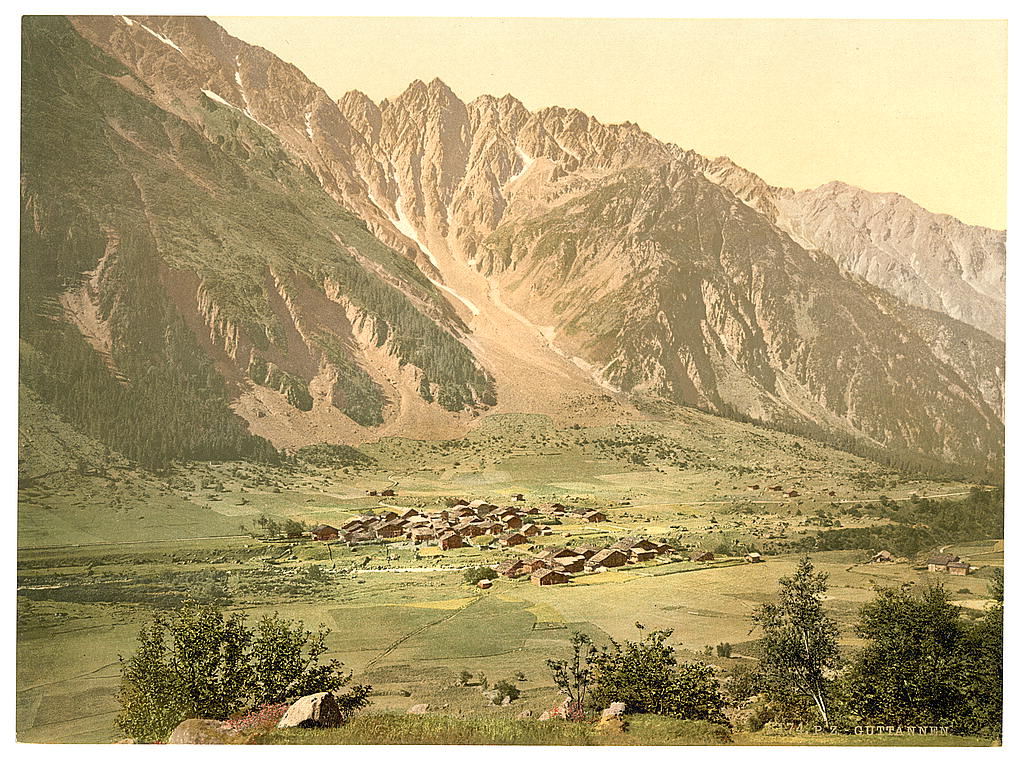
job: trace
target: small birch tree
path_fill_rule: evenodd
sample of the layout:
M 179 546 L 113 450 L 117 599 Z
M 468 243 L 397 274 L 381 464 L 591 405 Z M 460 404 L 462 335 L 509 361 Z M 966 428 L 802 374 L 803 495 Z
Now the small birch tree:
M 763 604 L 754 612 L 753 620 L 765 635 L 759 642 L 762 669 L 769 686 L 812 702 L 826 729 L 830 723 L 830 684 L 840 663 L 838 644 L 838 625 L 823 608 L 822 596 L 827 590 L 827 575 L 816 573 L 809 557 L 804 557 L 793 576 L 779 579 L 781 588 L 777 602 Z

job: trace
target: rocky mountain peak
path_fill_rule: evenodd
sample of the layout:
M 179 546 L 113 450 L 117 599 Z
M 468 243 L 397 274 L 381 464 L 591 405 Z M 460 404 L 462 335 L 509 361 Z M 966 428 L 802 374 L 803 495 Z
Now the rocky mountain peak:
M 154 91 L 158 104 L 202 125 L 212 110 L 229 110 L 270 130 L 287 153 L 312 170 L 325 191 L 361 218 L 375 239 L 416 264 L 406 268 L 450 307 L 470 345 L 495 375 L 498 403 L 529 389 L 530 408 L 551 408 L 550 394 L 569 381 L 622 393 L 641 393 L 801 430 L 811 429 L 869 446 L 987 463 L 1000 449 L 1001 386 L 999 336 L 1005 263 L 1005 235 L 930 213 L 908 201 L 835 184 L 801 192 L 774 186 L 725 157 L 711 159 L 656 139 L 632 122 L 608 125 L 578 109 L 554 106 L 532 111 L 512 96 L 480 96 L 467 104 L 441 80 L 413 81 L 400 95 L 376 103 L 354 90 L 334 102 L 300 72 L 260 48 L 177 21 L 149 18 L 150 31 L 91 17 L 74 21 L 81 34 L 118 58 Z M 948 318 L 959 318 L 988 333 L 961 326 Z

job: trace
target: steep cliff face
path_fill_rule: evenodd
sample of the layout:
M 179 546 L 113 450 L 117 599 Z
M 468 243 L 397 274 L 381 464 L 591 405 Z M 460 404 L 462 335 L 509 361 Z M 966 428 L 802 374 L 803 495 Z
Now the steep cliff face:
M 755 174 L 732 163 L 727 157 L 712 160 L 698 159 L 696 166 L 711 180 L 729 190 L 770 219 L 805 247 L 824 251 L 843 268 L 913 306 L 937 311 L 1003 340 L 1005 333 L 1006 232 L 966 224 L 950 216 L 931 213 L 902 195 L 873 193 L 841 182 L 832 182 L 810 190 L 797 191 L 768 185 Z
M 534 312 L 543 312 L 582 356 L 596 363 L 607 382 L 623 390 L 653 392 L 678 401 L 795 428 L 812 426 L 902 453 L 920 450 L 950 460 L 967 455 L 998 456 L 1001 430 L 1000 343 L 936 314 L 911 309 L 869 285 L 847 279 L 832 259 L 806 251 L 751 209 L 680 162 L 654 168 L 631 169 L 602 180 L 539 218 L 500 227 L 484 244 L 494 253 L 486 262 L 515 296 L 515 286 L 528 286 Z
M 1002 448 L 1002 346 L 1000 342 L 1005 236 L 932 215 L 907 201 L 835 185 L 805 193 L 775 188 L 724 158 L 711 160 L 657 140 L 634 124 L 606 125 L 574 109 L 553 107 L 531 112 L 510 95 L 463 101 L 439 80 L 412 83 L 401 95 L 378 104 L 354 90 L 335 102 L 291 65 L 229 36 L 209 20 L 191 17 L 75 17 L 75 30 L 118 62 L 105 87 L 119 89 L 92 120 L 114 154 L 108 158 L 121 173 L 166 268 L 162 284 L 203 342 L 253 431 L 289 445 L 344 433 L 356 438 L 385 431 L 427 434 L 457 430 L 476 408 L 558 413 L 573 396 L 598 390 L 612 394 L 622 409 L 628 396 L 661 398 L 810 433 L 892 455 L 920 456 L 983 468 L 997 466 Z M 162 115 L 155 125 L 137 126 L 136 113 L 152 108 Z
M 250 422 L 247 429 L 283 448 L 329 439 L 335 442 L 364 439 L 401 421 L 408 386 L 435 415 L 441 435 L 493 398 L 491 379 L 462 341 L 468 329 L 422 273 L 372 236 L 363 222 L 337 204 L 301 160 L 286 150 L 277 133 L 247 113 L 200 89 L 179 90 L 185 67 L 172 65 L 188 48 L 147 24 L 141 33 L 146 46 L 137 51 L 138 70 L 171 71 L 172 79 L 150 74 L 153 85 L 84 41 L 63 18 L 27 20 L 25 29 L 22 196 L 24 206 L 23 269 L 40 308 L 65 293 L 65 306 L 84 310 L 69 317 L 81 328 L 86 320 L 109 336 L 102 351 L 112 378 L 121 372 L 126 396 L 142 398 L 141 384 L 166 389 L 165 424 L 180 418 L 188 435 L 203 429 L 184 405 L 187 393 L 202 390 L 229 432 L 242 424 L 225 409 L 227 401 Z M 42 326 L 64 320 L 28 307 L 29 337 L 47 353 Z M 188 388 L 160 367 L 179 353 Z M 188 453 L 189 436 L 170 446 L 152 448 L 163 457 Z M 381 359 L 404 373 L 401 386 L 380 374 Z M 54 260 L 49 254 L 59 233 L 65 233 L 67 257 Z M 133 31 L 143 27 L 143 21 L 102 21 Z M 74 416 L 87 424 L 90 393 Z M 89 283 L 88 305 L 80 301 L 82 282 Z M 160 433 L 160 422 L 138 430 Z
M 950 216 L 932 214 L 899 194 L 875 194 L 836 181 L 814 189 L 798 192 L 778 200 L 779 224 L 832 256 L 839 265 L 914 306 L 935 310 L 1002 339 L 1005 334 L 1005 285 L 1006 255 L 1005 232 L 964 224 Z

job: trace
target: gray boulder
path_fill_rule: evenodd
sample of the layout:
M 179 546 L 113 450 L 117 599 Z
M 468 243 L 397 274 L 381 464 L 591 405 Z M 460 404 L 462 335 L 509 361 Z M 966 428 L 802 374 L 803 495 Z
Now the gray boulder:
M 601 711 L 601 719 L 604 719 L 614 717 L 620 717 L 625 714 L 626 706 L 624 702 L 614 702 Z
M 407 713 L 410 714 L 426 714 L 429 709 L 429 704 L 425 703 L 421 703 L 412 706 L 408 708 Z
M 626 709 L 626 705 L 622 702 L 613 702 L 601 712 L 600 719 L 596 727 L 598 731 L 608 733 L 622 733 L 625 729 L 625 722 L 623 719 Z
M 168 739 L 168 744 L 242 744 L 246 742 L 246 737 L 230 728 L 224 723 L 218 720 L 194 718 L 183 721 L 175 728 Z
M 292 704 L 278 723 L 278 728 L 297 727 L 335 727 L 341 724 L 343 718 L 340 709 L 334 696 L 331 692 L 322 692 L 303 697 Z

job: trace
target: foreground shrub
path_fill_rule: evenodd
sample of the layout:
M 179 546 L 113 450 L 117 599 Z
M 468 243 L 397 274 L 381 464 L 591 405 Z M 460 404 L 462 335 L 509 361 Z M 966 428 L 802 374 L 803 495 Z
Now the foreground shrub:
M 657 630 L 638 642 L 627 641 L 623 645 L 613 640 L 610 647 L 603 648 L 594 656 L 591 695 L 596 707 L 603 708 L 617 701 L 625 703 L 629 713 L 654 713 L 684 719 L 726 722 L 723 710 L 725 703 L 719 691 L 719 685 L 711 666 L 700 662 L 682 663 L 676 659 L 675 650 L 666 643 L 673 630 Z
M 596 709 L 602 709 L 614 702 L 624 702 L 628 713 L 652 713 L 681 719 L 702 720 L 720 723 L 727 722 L 723 712 L 725 704 L 712 668 L 705 663 L 682 663 L 677 660 L 675 650 L 666 642 L 673 630 L 653 631 L 638 642 L 619 643 L 613 640 L 610 646 L 597 649 L 586 635 L 574 633 L 571 640 L 572 654 L 568 660 L 547 660 L 555 683 L 568 697 L 567 709 L 578 711 L 582 717 L 584 704 L 588 702 Z
M 494 689 L 498 694 L 497 698 L 499 702 L 507 698 L 510 702 L 520 698 L 521 692 L 515 684 L 507 680 L 500 680 L 495 684 Z
M 307 631 L 301 623 L 279 618 L 277 614 L 261 617 L 254 629 L 248 628 L 242 615 L 223 616 L 217 609 L 188 602 L 174 616 L 161 615 L 140 631 L 138 651 L 128 660 L 121 658 L 122 679 L 116 698 L 122 707 L 115 724 L 127 735 L 141 742 L 163 741 L 180 722 L 189 718 L 222 719 L 313 693 L 338 689 L 350 679 L 335 658 L 319 664 L 328 630 Z M 344 714 L 366 705 L 369 687 L 357 686 L 338 698 Z
M 992 592 L 996 602 L 978 621 L 963 619 L 961 609 L 942 585 L 930 585 L 919 593 L 905 585 L 899 588 L 879 588 L 875 600 L 862 607 L 856 633 L 869 642 L 859 650 L 843 681 L 849 705 L 860 724 L 898 723 L 947 726 L 956 733 L 997 735 L 1001 734 L 1002 672 L 1002 613 L 1001 590 Z

